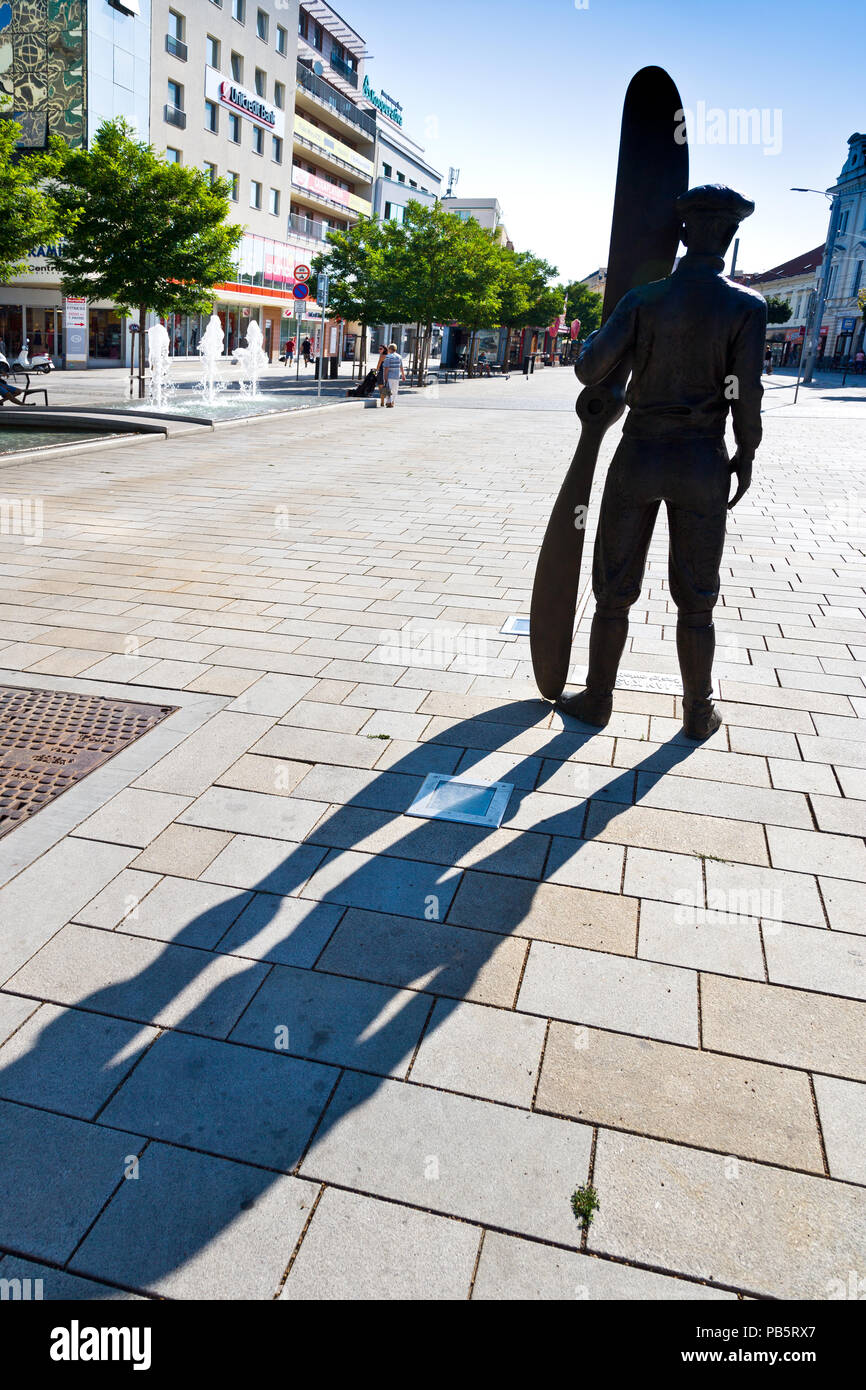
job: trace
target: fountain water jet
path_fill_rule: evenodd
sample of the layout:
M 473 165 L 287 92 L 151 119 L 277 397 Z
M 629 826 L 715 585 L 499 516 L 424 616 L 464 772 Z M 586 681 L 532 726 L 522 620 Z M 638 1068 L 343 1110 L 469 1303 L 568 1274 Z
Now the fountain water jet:
M 223 384 L 220 380 L 217 365 L 224 352 L 224 331 L 218 315 L 212 314 L 197 349 L 202 359 L 202 378 L 198 388 L 203 392 L 206 403 L 213 406 L 217 403 L 217 394 L 223 390 Z
M 157 323 L 146 330 L 148 341 L 148 362 L 150 373 L 148 388 L 148 402 L 151 407 L 158 410 L 165 409 L 167 394 L 171 389 L 169 349 L 170 341 L 168 332 L 164 325 Z
M 237 348 L 235 356 L 241 368 L 240 377 L 240 388 L 251 399 L 260 399 L 259 380 L 262 370 L 268 365 L 269 359 L 262 347 L 262 331 L 257 321 L 251 319 L 246 332 L 247 346 Z

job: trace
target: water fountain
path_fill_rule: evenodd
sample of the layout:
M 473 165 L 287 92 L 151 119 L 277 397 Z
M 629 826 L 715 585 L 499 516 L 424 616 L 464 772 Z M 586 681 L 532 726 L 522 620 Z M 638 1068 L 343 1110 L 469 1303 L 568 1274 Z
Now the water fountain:
M 238 347 L 235 356 L 240 366 L 240 388 L 249 399 L 260 399 L 259 380 L 262 371 L 268 365 L 269 359 L 262 347 L 262 331 L 257 321 L 251 319 L 246 332 L 247 347 Z
M 150 407 L 157 410 L 165 410 L 167 394 L 173 389 L 171 381 L 169 351 L 170 341 L 168 332 L 164 325 L 158 323 L 147 329 L 148 347 L 148 362 L 150 373 L 148 388 L 148 402 Z
M 198 345 L 198 351 L 202 359 L 202 377 L 199 388 L 204 394 L 205 403 L 212 406 L 216 405 L 218 393 L 224 389 L 217 368 L 219 360 L 224 355 L 224 331 L 218 315 L 212 313 L 205 331 Z

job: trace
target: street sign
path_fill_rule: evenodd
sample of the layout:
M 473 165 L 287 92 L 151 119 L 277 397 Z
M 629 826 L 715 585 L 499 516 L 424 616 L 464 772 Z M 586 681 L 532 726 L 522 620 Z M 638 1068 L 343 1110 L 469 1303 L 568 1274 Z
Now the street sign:
M 318 276 L 317 283 L 317 300 L 326 306 L 329 296 L 329 274 L 323 273 Z
M 302 283 L 297 283 L 293 288 L 292 293 L 295 300 L 302 301 L 306 300 L 309 296 L 309 289 L 307 285 Z
M 295 266 L 294 275 L 296 281 L 302 282 L 306 282 L 310 279 L 311 273 L 311 267 L 305 264 L 300 264 Z

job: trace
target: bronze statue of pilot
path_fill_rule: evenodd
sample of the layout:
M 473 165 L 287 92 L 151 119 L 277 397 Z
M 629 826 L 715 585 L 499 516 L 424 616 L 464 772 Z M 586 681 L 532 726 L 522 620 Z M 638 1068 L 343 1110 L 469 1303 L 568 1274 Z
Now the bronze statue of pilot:
M 574 370 L 585 385 L 600 384 L 619 363 L 630 362 L 626 422 L 606 479 L 594 551 L 593 581 L 596 609 L 591 631 L 586 689 L 559 702 L 562 709 L 599 728 L 609 721 L 618 666 L 627 640 L 629 610 L 639 595 L 659 504 L 666 503 L 669 531 L 669 586 L 678 611 L 677 650 L 683 685 L 684 732 L 690 739 L 705 740 L 723 722 L 712 698 L 712 669 L 715 645 L 713 611 L 718 599 L 727 512 L 750 486 L 753 460 L 761 439 L 761 376 L 765 350 L 766 304 L 760 295 L 724 277 L 724 256 L 741 220 L 753 213 L 755 204 L 723 185 L 693 187 L 676 201 L 686 253 L 670 277 L 634 288 L 622 298 L 605 325 L 587 340 Z M 729 409 L 737 448 L 731 461 L 723 438 Z M 735 494 L 728 502 L 732 473 L 738 478 Z

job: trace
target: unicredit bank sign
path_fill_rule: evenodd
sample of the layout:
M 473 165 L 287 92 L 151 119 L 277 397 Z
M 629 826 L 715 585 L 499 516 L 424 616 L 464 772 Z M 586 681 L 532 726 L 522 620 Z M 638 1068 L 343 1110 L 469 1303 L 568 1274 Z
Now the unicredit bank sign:
M 284 112 L 209 66 L 206 70 L 205 93 L 206 97 L 280 136 L 284 134 L 285 117 Z

